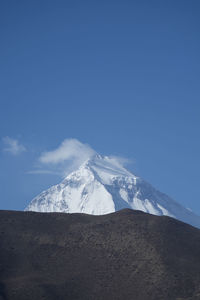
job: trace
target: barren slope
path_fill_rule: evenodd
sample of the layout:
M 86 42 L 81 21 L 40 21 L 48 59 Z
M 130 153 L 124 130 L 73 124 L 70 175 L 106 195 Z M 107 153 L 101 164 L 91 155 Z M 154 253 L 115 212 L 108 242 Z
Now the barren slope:
M 164 299 L 199 299 L 200 291 L 200 230 L 169 217 L 163 217 L 155 216 L 138 211 L 126 209 L 109 215 L 96 216 L 79 214 L 22 212 L 6 211 L 0 211 L 0 299 L 9 300 L 38 300 L 43 299 L 54 300 L 87 300 L 103 300 Z

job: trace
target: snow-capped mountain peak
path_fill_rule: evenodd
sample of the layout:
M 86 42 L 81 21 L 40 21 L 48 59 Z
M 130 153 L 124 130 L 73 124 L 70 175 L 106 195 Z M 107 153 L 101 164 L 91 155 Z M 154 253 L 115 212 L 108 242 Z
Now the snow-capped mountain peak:
M 166 195 L 158 191 L 142 179 L 136 176 L 123 167 L 116 158 L 96 154 L 84 162 L 79 168 L 68 175 L 61 183 L 54 186 L 43 192 L 33 199 L 26 209 L 32 211 L 48 212 L 85 213 L 98 215 L 110 213 L 125 208 L 129 208 L 138 210 L 157 215 L 167 215 L 182 220 L 195 226 L 200 227 L 200 218 L 187 209 L 182 206 Z
M 131 177 L 136 178 L 136 176 L 135 176 L 127 170 L 114 158 L 106 156 L 102 156 L 97 154 L 83 163 L 79 169 L 82 170 L 87 169 L 91 170 L 91 171 L 102 184 L 111 184 L 114 178 L 117 177 Z

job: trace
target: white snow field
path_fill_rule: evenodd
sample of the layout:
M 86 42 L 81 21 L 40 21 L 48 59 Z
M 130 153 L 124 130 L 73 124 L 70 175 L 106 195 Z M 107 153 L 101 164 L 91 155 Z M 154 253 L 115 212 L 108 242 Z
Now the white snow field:
M 173 217 L 200 228 L 200 217 L 178 203 L 165 194 L 160 192 L 154 188 L 147 182 L 131 173 L 115 160 L 105 156 L 95 155 L 86 161 L 75 171 L 70 174 L 60 183 L 44 191 L 32 200 L 25 210 L 27 211 L 48 212 L 83 213 L 98 215 L 106 214 L 117 211 L 124 208 L 130 208 L 135 210 L 139 210 L 156 215 L 164 215 Z

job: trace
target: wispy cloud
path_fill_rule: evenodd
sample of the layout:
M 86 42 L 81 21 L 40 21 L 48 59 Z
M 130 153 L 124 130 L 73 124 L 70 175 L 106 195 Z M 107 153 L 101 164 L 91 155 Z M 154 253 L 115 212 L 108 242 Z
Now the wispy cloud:
M 91 157 L 96 153 L 89 145 L 82 143 L 76 139 L 65 139 L 57 148 L 50 151 L 46 151 L 42 153 L 38 159 L 37 169 L 29 171 L 28 174 L 52 174 L 56 175 L 65 176 L 77 168 L 85 161 Z
M 20 145 L 19 141 L 16 139 L 11 138 L 7 136 L 2 139 L 2 140 L 4 144 L 4 146 L 3 151 L 8 152 L 13 155 L 18 155 L 25 151 L 26 151 L 25 145 L 24 147 L 21 143 Z
M 120 156 L 116 156 L 110 155 L 112 156 L 109 156 L 110 161 L 117 166 L 120 167 L 132 164 L 133 161 L 127 158 Z
M 45 174 L 56 175 L 60 175 L 60 173 L 58 172 L 53 171 L 49 170 L 37 169 L 35 170 L 27 171 L 26 174 Z
M 81 143 L 81 142 L 76 139 L 65 139 L 58 148 L 57 148 L 52 151 L 43 152 L 39 159 L 41 163 L 46 164 L 57 164 L 65 162 L 70 160 L 75 162 L 76 160 L 78 164 L 79 164 L 95 154 L 95 152 L 89 145 Z
M 71 172 L 75 170 L 84 162 L 88 159 L 97 154 L 96 152 L 90 145 L 82 143 L 76 139 L 65 139 L 57 148 L 50 151 L 46 151 L 42 153 L 38 159 L 36 169 L 30 171 L 26 173 L 31 174 L 48 174 L 59 175 L 63 177 L 67 175 Z M 122 157 L 114 156 L 110 156 L 106 158 L 113 164 L 117 167 L 121 167 L 130 163 L 130 161 Z

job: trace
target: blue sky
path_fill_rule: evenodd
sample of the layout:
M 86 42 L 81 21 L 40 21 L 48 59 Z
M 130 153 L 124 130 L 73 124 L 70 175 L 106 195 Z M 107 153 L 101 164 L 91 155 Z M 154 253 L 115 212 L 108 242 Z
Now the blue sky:
M 195 212 L 200 214 L 200 192 L 199 188 L 200 150 L 200 33 L 200 1 L 161 1 L 50 1 L 10 1 L 0 2 L 0 34 L 1 38 L 0 55 L 0 202 L 0 209 L 13 209 L 22 210 L 34 196 L 51 185 L 62 180 L 58 169 L 51 173 L 33 174 L 38 168 L 43 171 L 40 160 L 42 153 L 58 148 L 65 139 L 74 138 L 91 147 L 101 154 L 121 156 L 132 160 L 129 169 Z

